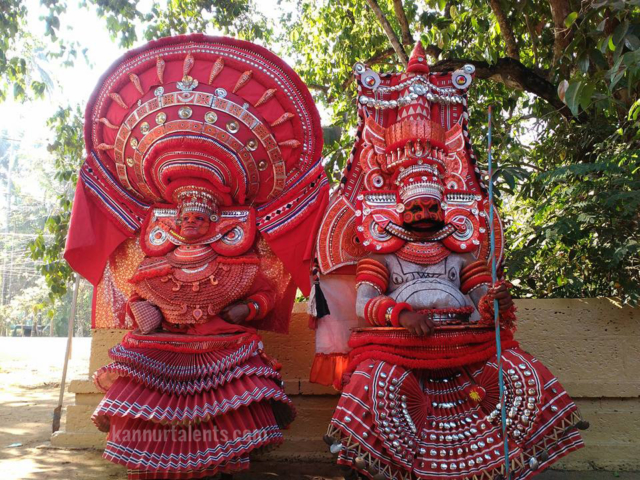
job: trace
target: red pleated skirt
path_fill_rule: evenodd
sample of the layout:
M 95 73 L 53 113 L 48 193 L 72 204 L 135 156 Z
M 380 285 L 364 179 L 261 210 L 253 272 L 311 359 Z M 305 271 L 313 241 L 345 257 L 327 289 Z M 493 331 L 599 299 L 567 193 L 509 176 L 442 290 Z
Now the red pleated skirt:
M 129 479 L 197 479 L 223 472 L 227 473 L 248 469 L 250 452 L 278 445 L 283 441 L 281 430 L 293 420 L 296 411 L 284 392 L 281 376 L 274 368 L 275 362 L 263 354 L 259 335 L 251 333 L 223 336 L 195 336 L 161 333 L 146 335 L 128 333 L 120 343 L 108 352 L 114 362 L 98 370 L 94 376 L 95 384 L 106 393 L 91 418 L 100 430 L 109 432 L 104 457 L 127 467 Z
M 369 478 L 413 480 L 452 479 L 491 479 L 505 473 L 505 452 L 502 434 L 496 353 L 488 360 L 457 367 L 441 369 L 417 369 L 374 358 L 362 360 L 355 369 L 344 389 L 329 429 L 329 435 L 336 442 L 332 448 L 340 463 L 351 466 Z M 580 419 L 576 406 L 554 376 L 538 360 L 515 346 L 503 352 L 504 381 L 506 390 L 507 432 L 511 480 L 527 479 L 584 444 L 576 427 Z

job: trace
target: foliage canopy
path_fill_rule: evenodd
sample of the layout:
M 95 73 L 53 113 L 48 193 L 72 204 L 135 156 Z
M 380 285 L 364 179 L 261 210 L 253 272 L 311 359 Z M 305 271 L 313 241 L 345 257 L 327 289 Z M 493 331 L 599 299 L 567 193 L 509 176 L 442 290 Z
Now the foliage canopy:
M 288 59 L 310 87 L 326 114 L 335 137 L 325 148 L 326 170 L 336 180 L 352 145 L 356 111 L 351 69 L 358 60 L 385 71 L 401 69 L 414 42 L 420 38 L 431 58 L 432 70 L 450 70 L 468 62 L 476 65 L 476 84 L 471 93 L 471 131 L 479 159 L 484 160 L 487 106 L 494 105 L 495 156 L 499 167 L 495 173 L 508 233 L 508 276 L 516 281 L 516 293 L 521 296 L 617 296 L 634 303 L 640 299 L 640 120 L 640 0 L 523 0 L 519 2 L 467 0 L 341 0 L 278 2 L 279 10 L 267 16 L 260 12 L 258 0 L 155 2 L 149 11 L 139 11 L 138 2 L 125 0 L 86 0 L 87 6 L 95 8 L 114 38 L 124 47 L 166 35 L 197 31 L 216 31 L 261 43 Z M 3 40 L 0 73 L 1 85 L 14 84 L 14 92 L 40 91 L 20 68 L 25 57 L 15 47 L 30 36 L 22 3 L 9 0 L 7 13 L 0 22 L 9 34 Z M 51 121 L 59 136 L 51 148 L 60 166 L 60 181 L 72 182 L 81 159 L 79 112 L 66 107 Z M 55 237 L 54 242 L 35 241 L 32 254 L 52 264 L 58 262 L 68 218 L 71 196 L 67 193 L 60 198 L 59 220 L 46 227 Z M 49 9 L 49 34 L 53 40 L 65 21 L 65 0 L 42 0 Z M 55 293 L 62 290 L 69 276 L 62 263 L 47 273 Z

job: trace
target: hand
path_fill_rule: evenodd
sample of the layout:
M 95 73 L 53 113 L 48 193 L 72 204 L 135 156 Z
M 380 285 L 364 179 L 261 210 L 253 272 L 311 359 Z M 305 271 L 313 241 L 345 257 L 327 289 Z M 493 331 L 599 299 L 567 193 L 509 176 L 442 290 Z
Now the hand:
M 220 313 L 220 317 L 224 320 L 229 323 L 238 325 L 244 322 L 248 316 L 250 312 L 249 308 L 246 304 L 242 303 L 234 303 L 224 308 Z
M 429 336 L 435 331 L 435 324 L 428 315 L 418 313 L 405 310 L 400 313 L 399 320 L 400 325 L 405 328 L 411 333 L 421 336 Z
M 511 308 L 514 304 L 508 288 L 505 283 L 501 283 L 494 287 L 489 289 L 487 294 L 498 300 L 499 312 L 502 313 L 506 311 Z

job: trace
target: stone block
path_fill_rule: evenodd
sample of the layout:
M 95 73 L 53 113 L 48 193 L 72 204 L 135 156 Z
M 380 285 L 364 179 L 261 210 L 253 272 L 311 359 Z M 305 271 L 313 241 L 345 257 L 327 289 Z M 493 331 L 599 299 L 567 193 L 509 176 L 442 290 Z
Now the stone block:
M 524 349 L 534 354 L 556 375 L 576 401 L 584 416 L 592 427 L 583 434 L 587 447 L 558 462 L 557 468 L 572 470 L 604 469 L 609 470 L 640 470 L 640 345 L 640 310 L 622 306 L 612 299 L 548 299 L 548 300 L 517 300 L 519 323 L 517 338 Z M 307 326 L 306 304 L 295 304 L 289 336 L 265 333 L 263 337 L 266 351 L 282 363 L 286 389 L 297 408 L 298 418 L 285 433 L 285 445 L 260 457 L 268 461 L 298 461 L 331 462 L 333 458 L 322 439 L 337 400 L 337 393 L 333 388 L 312 384 L 307 380 L 314 354 L 314 334 Z M 105 434 L 97 431 L 89 418 L 102 397 L 88 376 L 86 380 L 72 381 L 68 390 L 76 395 L 76 404 L 67 408 L 65 431 L 57 432 L 52 438 L 52 445 L 64 447 L 104 447 Z M 126 330 L 93 330 L 92 347 L 89 374 L 109 362 L 107 351 L 121 340 Z

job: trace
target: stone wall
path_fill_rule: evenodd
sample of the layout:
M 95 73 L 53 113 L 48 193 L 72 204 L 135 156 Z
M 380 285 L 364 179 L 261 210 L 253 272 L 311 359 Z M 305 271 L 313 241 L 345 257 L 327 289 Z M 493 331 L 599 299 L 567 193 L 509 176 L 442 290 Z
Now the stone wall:
M 517 337 L 524 349 L 536 355 L 559 379 L 579 406 L 585 418 L 591 422 L 591 428 L 583 434 L 587 447 L 564 459 L 557 467 L 573 470 L 601 469 L 612 470 L 640 470 L 640 310 L 622 306 L 610 299 L 517 300 L 519 323 Z M 315 461 L 331 459 L 322 438 L 337 399 L 334 389 L 309 383 L 307 379 L 314 353 L 314 333 L 308 330 L 304 303 L 294 306 L 291 335 L 264 334 L 265 351 L 282 362 L 287 391 L 298 409 L 298 417 L 291 428 L 285 432 L 287 441 L 283 447 L 269 454 L 270 459 Z M 89 417 L 102 396 L 88 379 L 74 380 L 68 390 L 76 395 L 75 405 L 68 406 L 64 429 L 52 437 L 53 445 L 69 447 L 102 447 L 106 437 L 94 428 Z M 90 373 L 108 362 L 107 350 L 121 339 L 125 330 L 93 330 Z

